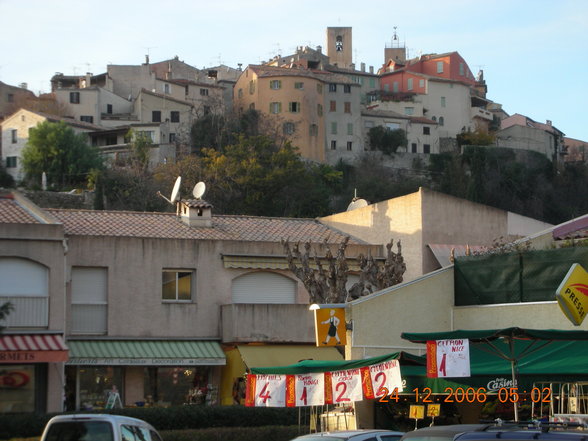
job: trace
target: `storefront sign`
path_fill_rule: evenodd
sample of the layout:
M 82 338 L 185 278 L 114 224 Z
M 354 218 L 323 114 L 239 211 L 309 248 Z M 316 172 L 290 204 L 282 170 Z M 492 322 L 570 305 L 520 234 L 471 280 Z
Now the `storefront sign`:
M 109 366 L 135 366 L 139 365 L 144 366 L 184 366 L 207 365 L 224 365 L 226 360 L 194 358 L 169 358 L 165 359 L 159 358 L 70 358 L 66 364 L 71 365 L 93 365 L 100 366 L 104 365 Z
M 67 360 L 67 351 L 0 351 L 0 364 L 11 363 L 19 364 L 26 363 L 39 363 L 62 362 Z
M 315 331 L 316 345 L 320 347 L 323 346 L 329 346 L 346 345 L 346 333 L 345 308 L 325 308 L 315 310 Z
M 556 298 L 561 309 L 566 316 L 574 325 L 579 326 L 583 321 L 588 311 L 588 272 L 579 264 L 575 263 L 571 267 L 565 277 L 556 291 Z
M 470 377 L 469 339 L 456 339 L 454 340 L 439 340 L 427 342 L 427 377 L 432 378 L 457 377 Z

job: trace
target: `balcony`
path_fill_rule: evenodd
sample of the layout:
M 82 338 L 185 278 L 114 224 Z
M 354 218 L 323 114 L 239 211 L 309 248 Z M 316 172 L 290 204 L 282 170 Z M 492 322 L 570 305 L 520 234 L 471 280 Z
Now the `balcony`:
M 315 343 L 314 322 L 314 314 L 308 309 L 309 305 L 305 304 L 230 304 L 221 306 L 222 342 L 243 343 L 254 342 L 309 343 Z
M 0 305 L 7 302 L 11 303 L 14 308 L 8 315 L 4 321 L 0 322 L 1 326 L 17 328 L 48 328 L 48 302 L 49 298 L 45 296 L 2 296 L 0 299 Z
M 480 118 L 485 120 L 492 121 L 493 119 L 493 114 L 487 110 L 483 108 L 479 107 L 472 107 L 471 110 L 471 118 Z

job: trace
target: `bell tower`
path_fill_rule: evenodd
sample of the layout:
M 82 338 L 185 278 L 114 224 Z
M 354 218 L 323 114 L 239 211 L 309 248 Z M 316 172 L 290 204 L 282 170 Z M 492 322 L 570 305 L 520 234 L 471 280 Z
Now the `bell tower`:
M 336 65 L 341 68 L 350 68 L 352 63 L 352 27 L 327 27 L 327 54 L 330 64 Z

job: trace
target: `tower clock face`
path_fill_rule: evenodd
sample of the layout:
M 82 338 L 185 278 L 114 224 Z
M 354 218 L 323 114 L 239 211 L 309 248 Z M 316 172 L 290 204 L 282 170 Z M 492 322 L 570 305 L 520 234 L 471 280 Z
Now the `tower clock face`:
M 335 44 L 336 50 L 337 51 L 342 51 L 343 49 L 343 44 L 342 37 L 337 35 Z

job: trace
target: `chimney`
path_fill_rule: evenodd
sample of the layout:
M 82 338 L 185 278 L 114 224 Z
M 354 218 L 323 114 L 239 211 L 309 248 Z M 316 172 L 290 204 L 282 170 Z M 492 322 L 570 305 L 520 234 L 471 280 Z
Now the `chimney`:
M 546 120 L 546 124 L 549 126 L 552 126 L 552 121 L 550 120 Z
M 212 227 L 212 205 L 205 201 L 200 199 L 192 199 L 190 200 L 182 200 L 177 203 L 178 214 L 181 218 L 182 222 L 192 227 L 198 228 L 199 227 Z
M 322 46 L 318 45 L 316 48 L 316 50 L 320 55 L 322 52 Z
M 149 55 L 147 55 L 149 54 L 145 55 L 145 64 L 149 64 Z
M 366 65 L 363 61 L 361 64 L 361 71 L 364 72 L 366 71 Z
M 85 87 L 90 87 L 91 83 L 92 72 L 87 72 L 85 77 L 86 80 Z
M 369 73 L 372 74 L 374 73 L 374 68 L 373 66 L 369 66 Z
M 27 88 L 28 90 L 28 84 L 25 82 L 22 83 L 21 84 L 20 82 L 19 87 L 26 90 Z

